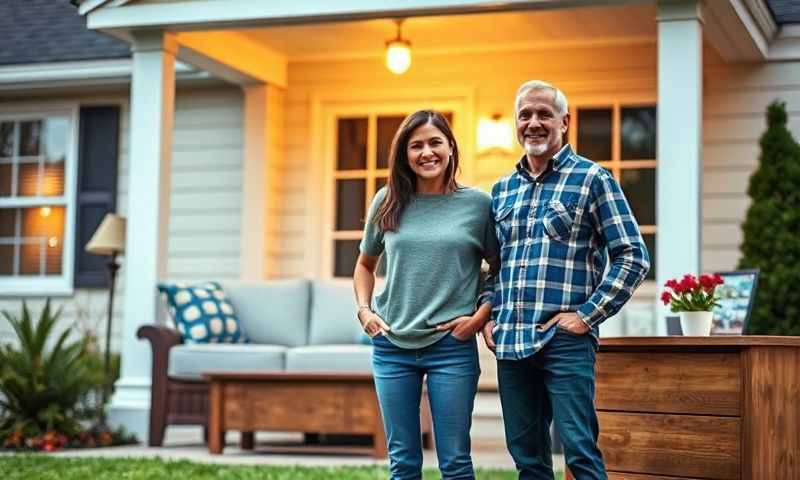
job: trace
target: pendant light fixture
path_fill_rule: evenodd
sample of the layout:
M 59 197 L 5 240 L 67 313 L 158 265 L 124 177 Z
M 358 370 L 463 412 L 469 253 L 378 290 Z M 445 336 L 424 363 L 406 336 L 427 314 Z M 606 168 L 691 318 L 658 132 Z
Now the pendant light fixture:
M 411 59 L 410 42 L 402 38 L 401 27 L 404 20 L 402 19 L 395 20 L 397 27 L 397 33 L 395 38 L 386 42 L 386 64 L 388 69 L 392 72 L 399 75 L 405 73 L 411 65 Z

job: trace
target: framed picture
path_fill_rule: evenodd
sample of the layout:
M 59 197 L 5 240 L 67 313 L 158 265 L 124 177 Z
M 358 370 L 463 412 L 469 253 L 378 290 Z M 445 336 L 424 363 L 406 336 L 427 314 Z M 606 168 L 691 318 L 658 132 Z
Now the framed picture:
M 719 305 L 713 309 L 713 321 L 711 335 L 741 335 L 745 334 L 755 299 L 758 275 L 758 270 L 741 270 L 729 272 L 716 272 L 723 278 L 724 284 L 717 286 L 716 294 L 719 298 Z

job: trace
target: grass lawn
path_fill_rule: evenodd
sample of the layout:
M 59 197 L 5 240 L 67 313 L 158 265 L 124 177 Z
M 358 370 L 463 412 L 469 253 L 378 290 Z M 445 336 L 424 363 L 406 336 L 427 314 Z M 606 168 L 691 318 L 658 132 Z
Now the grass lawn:
M 205 479 L 321 480 L 375 480 L 387 478 L 387 469 L 383 467 L 329 467 L 234 466 L 196 463 L 187 461 L 170 461 L 147 459 L 103 459 L 61 458 L 43 455 L 18 455 L 0 456 L 0 470 L 3 480 L 33 479 L 42 480 L 74 480 L 117 479 L 133 480 L 146 479 L 168 479 L 172 480 Z M 517 480 L 516 472 L 505 470 L 477 470 L 476 477 L 482 480 Z M 424 472 L 424 480 L 439 479 L 438 471 L 429 469 Z M 557 480 L 563 478 L 557 475 Z

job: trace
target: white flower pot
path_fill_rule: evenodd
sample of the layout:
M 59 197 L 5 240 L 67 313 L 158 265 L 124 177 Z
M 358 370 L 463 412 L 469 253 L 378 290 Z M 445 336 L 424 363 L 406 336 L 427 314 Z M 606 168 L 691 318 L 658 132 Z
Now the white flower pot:
M 713 312 L 709 311 L 695 311 L 693 312 L 679 312 L 682 331 L 684 336 L 709 336 L 711 329 L 713 317 Z

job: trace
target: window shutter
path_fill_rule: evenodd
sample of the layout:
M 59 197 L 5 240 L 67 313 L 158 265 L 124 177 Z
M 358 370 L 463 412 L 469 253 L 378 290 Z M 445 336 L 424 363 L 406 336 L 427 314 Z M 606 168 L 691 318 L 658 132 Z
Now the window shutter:
M 74 287 L 106 287 L 108 283 L 106 276 L 106 257 L 85 253 L 85 246 L 106 214 L 116 210 L 119 140 L 119 124 L 120 108 L 116 106 L 88 106 L 80 108 L 79 146 L 78 174 L 76 208 L 76 226 Z

